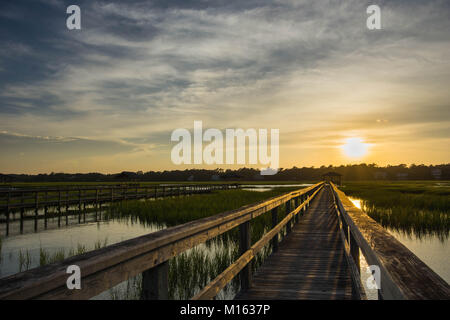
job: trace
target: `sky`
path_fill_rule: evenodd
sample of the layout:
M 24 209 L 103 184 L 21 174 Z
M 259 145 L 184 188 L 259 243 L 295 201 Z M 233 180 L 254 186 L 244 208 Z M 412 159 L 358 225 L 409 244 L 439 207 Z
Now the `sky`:
M 195 119 L 202 121 L 204 128 L 280 129 L 280 167 L 335 165 L 356 163 L 399 164 L 437 164 L 450 162 L 450 1 L 372 1 L 350 0 L 345 1 L 263 0 L 232 1 L 228 0 L 90 1 L 15 1 L 0 2 L 0 173 L 99 172 L 141 171 L 208 167 L 204 165 L 175 165 L 171 160 L 171 133 L 178 128 L 193 129 Z M 367 6 L 377 4 L 381 10 L 381 30 L 369 30 L 366 26 Z M 68 30 L 66 8 L 74 3 L 81 8 L 81 30 Z M 344 152 L 347 139 L 362 141 L 368 151 L 354 158 Z M 211 165 L 225 169 L 234 165 Z

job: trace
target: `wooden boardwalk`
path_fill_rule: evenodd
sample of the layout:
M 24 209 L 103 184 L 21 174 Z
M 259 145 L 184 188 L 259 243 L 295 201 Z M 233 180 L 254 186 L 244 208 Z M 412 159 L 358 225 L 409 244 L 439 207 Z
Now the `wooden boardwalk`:
M 321 190 L 304 215 L 299 218 L 299 222 L 294 225 L 290 234 L 280 243 L 278 251 L 272 254 L 264 263 L 253 276 L 251 288 L 246 292 L 238 294 L 235 299 L 342 299 L 352 299 L 352 283 L 351 274 L 345 257 L 344 248 L 338 229 L 338 220 L 333 201 L 331 188 L 327 186 Z
M 167 299 L 169 295 L 169 260 L 198 245 L 239 227 L 239 246 L 240 256 L 221 273 L 194 296 L 193 300 L 213 300 L 238 274 L 241 285 L 241 292 L 237 294 L 236 299 L 292 299 L 367 299 L 362 283 L 359 262 L 361 253 L 368 265 L 379 267 L 376 275 L 382 285 L 378 289 L 379 299 L 396 300 L 450 299 L 450 285 L 366 214 L 356 207 L 333 183 L 321 182 L 309 187 L 293 191 L 253 204 L 165 229 L 98 249 L 51 264 L 28 270 L 0 279 L 0 299 L 89 299 L 137 275 L 142 275 L 141 299 Z M 270 214 L 272 219 L 272 228 L 255 242 L 251 241 L 251 220 Z M 75 264 L 81 268 L 81 290 L 70 290 L 67 285 L 68 275 L 67 268 Z M 251 266 L 258 254 L 269 242 L 276 248 L 254 275 L 251 274 Z M 279 235 L 287 230 L 287 236 L 279 243 Z M 286 213 L 279 217 L 280 210 Z
M 47 229 L 47 219 L 57 216 L 59 228 L 61 224 L 61 219 L 65 218 L 65 225 L 69 224 L 69 216 L 78 215 L 78 222 L 81 223 L 81 215 L 86 222 L 86 206 L 92 205 L 90 211 L 95 213 L 95 221 L 97 221 L 97 214 L 102 212 L 101 204 L 142 199 L 154 199 L 187 195 L 209 193 L 216 190 L 225 190 L 239 188 L 238 184 L 199 184 L 189 185 L 185 184 L 147 185 L 131 184 L 133 185 L 88 186 L 72 187 L 68 186 L 55 188 L 38 187 L 28 188 L 9 187 L 0 191 L 0 228 L 4 223 L 6 236 L 8 236 L 10 224 L 16 221 L 20 222 L 19 231 L 23 234 L 24 220 L 34 220 L 34 230 L 38 232 L 38 220 L 44 219 L 44 229 Z M 48 209 L 53 207 L 58 212 L 48 215 Z M 20 217 L 16 219 L 14 213 L 20 212 Z

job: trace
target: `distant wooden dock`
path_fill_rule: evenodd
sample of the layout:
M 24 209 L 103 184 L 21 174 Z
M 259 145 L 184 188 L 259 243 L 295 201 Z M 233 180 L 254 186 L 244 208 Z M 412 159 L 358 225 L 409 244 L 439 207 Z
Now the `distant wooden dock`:
M 196 300 L 213 299 L 234 277 L 239 276 L 240 290 L 235 299 L 366 299 L 366 294 L 362 285 L 359 261 L 361 253 L 369 265 L 374 266 L 379 270 L 378 278 L 380 285 L 377 289 L 379 299 L 450 299 L 450 286 L 415 255 L 366 214 L 354 206 L 346 196 L 332 183 L 321 183 L 237 209 L 162 230 L 69 258 L 61 262 L 33 269 L 0 279 L 0 299 L 89 299 L 138 274 L 142 274 L 142 299 L 168 299 L 168 260 L 183 252 L 232 229 L 239 228 L 240 238 L 239 243 L 240 257 L 192 298 Z M 256 243 L 251 242 L 251 220 L 262 215 L 271 215 L 272 227 Z M 65 284 L 69 275 L 65 272 L 70 265 L 78 265 L 81 270 L 81 290 L 69 290 Z M 272 249 L 272 253 L 253 275 L 251 266 L 258 252 L 267 245 Z
M 225 190 L 239 188 L 239 184 L 193 184 L 153 185 L 126 184 L 122 185 L 98 186 L 74 186 L 56 187 L 15 188 L 11 187 L 7 189 L 0 190 L 0 213 L 3 213 L 3 223 L 6 224 L 5 234 L 9 236 L 9 231 L 10 223 L 15 222 L 10 217 L 11 213 L 20 212 L 18 220 L 20 224 L 19 229 L 22 234 L 25 220 L 34 220 L 34 231 L 38 231 L 38 220 L 44 219 L 44 228 L 47 228 L 47 220 L 56 216 L 58 223 L 58 228 L 64 219 L 67 226 L 69 218 L 68 217 L 72 215 L 78 215 L 78 222 L 86 221 L 87 206 L 91 205 L 95 214 L 95 221 L 98 217 L 97 214 L 101 214 L 102 204 L 131 200 L 146 199 L 155 199 L 169 197 L 208 193 L 215 190 Z M 53 207 L 57 210 L 56 214 L 50 215 L 48 209 Z M 69 207 L 74 207 L 77 209 L 71 211 Z

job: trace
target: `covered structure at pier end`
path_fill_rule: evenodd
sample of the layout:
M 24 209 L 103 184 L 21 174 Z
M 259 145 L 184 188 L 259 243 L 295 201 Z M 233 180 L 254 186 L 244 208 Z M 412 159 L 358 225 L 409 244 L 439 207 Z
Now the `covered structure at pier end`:
M 328 172 L 322 175 L 322 180 L 328 182 L 332 182 L 337 185 L 341 185 L 342 177 L 342 175 L 336 172 Z

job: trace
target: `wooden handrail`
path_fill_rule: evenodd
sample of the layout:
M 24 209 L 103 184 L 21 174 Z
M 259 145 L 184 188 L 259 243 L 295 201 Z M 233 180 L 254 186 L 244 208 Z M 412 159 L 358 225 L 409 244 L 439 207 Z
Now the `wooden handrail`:
M 205 188 L 222 187 L 240 187 L 240 184 L 232 183 L 228 184 L 166 184 L 162 185 L 158 184 L 138 185 L 115 185 L 107 186 L 109 185 L 89 186 L 84 186 L 76 187 L 78 186 L 48 187 L 36 187 L 27 189 L 23 188 L 12 189 L 4 190 L 0 190 L 0 195 L 15 194 L 25 193 L 46 192 L 63 192 L 72 191 L 74 192 L 79 190 L 86 191 L 104 190 L 108 190 L 115 189 L 113 190 L 132 189 L 149 189 L 167 187 L 201 187 Z
M 379 297 L 383 299 L 450 299 L 450 286 L 413 253 L 388 232 L 379 224 L 361 210 L 354 206 L 344 193 L 331 183 L 339 211 L 343 219 L 344 231 L 350 248 L 354 253 L 354 259 L 359 256 L 356 252 L 360 249 L 369 265 L 379 266 L 380 271 L 380 280 Z M 358 266 L 360 261 L 354 261 Z
M 234 228 L 299 196 L 310 195 L 324 184 L 321 182 L 310 187 L 279 196 L 254 204 L 249 205 L 230 211 L 169 228 L 136 238 L 125 241 L 69 258 L 61 262 L 36 268 L 0 279 L 0 299 L 88 299 L 124 281 L 141 273 L 148 274 L 149 270 L 157 269 L 160 274 L 159 266 L 164 265 L 171 258 L 195 246 Z M 81 271 L 81 290 L 69 290 L 65 284 L 69 275 L 65 272 L 70 265 L 77 265 Z
M 48 187 L 38 187 L 26 189 L 21 188 L 15 189 L 4 190 L 0 190 L 0 196 L 4 197 L 8 195 L 19 195 L 22 193 L 30 193 L 34 194 L 36 192 L 40 193 L 49 192 L 76 192 L 80 190 L 83 191 L 108 190 L 136 190 L 136 188 L 140 190 L 159 188 L 163 188 L 194 187 L 199 187 L 211 189 L 218 188 L 222 188 L 231 187 L 236 188 L 240 187 L 240 184 L 232 183 L 228 184 L 184 184 L 162 185 L 157 184 L 141 185 L 135 185 L 118 186 L 114 185 L 108 186 L 103 185 L 99 186 L 83 186 L 79 187 L 75 186 L 69 187 Z
M 268 232 L 248 250 L 223 272 L 212 281 L 202 290 L 198 294 L 191 299 L 195 300 L 209 300 L 214 298 L 218 293 L 221 290 L 247 265 L 254 259 L 259 251 L 280 232 L 282 228 L 286 226 L 300 211 L 302 209 L 309 204 L 322 187 L 322 185 L 315 190 L 313 194 L 309 197 L 295 209 L 286 215 L 284 219 Z
M 344 254 L 348 266 L 352 281 L 352 298 L 358 300 L 367 300 L 367 296 L 363 285 L 362 284 L 360 273 L 359 252 L 359 247 L 355 246 L 353 242 L 349 241 L 348 236 L 348 228 L 340 211 L 338 207 L 337 202 L 336 196 L 334 191 L 332 191 L 333 201 L 335 206 L 334 210 L 337 216 L 338 222 L 338 227 L 341 240 L 343 244 Z

